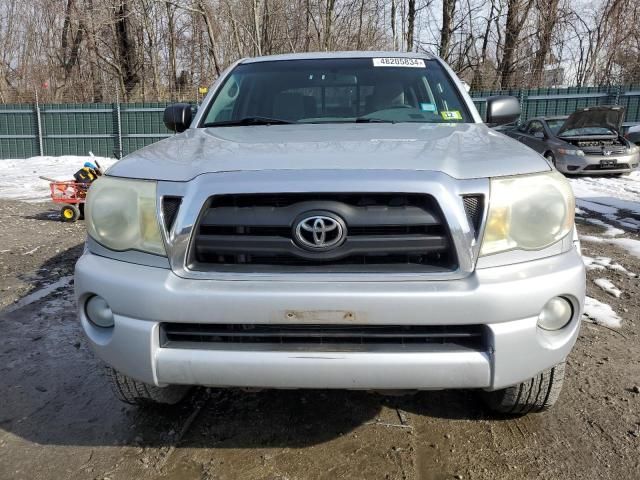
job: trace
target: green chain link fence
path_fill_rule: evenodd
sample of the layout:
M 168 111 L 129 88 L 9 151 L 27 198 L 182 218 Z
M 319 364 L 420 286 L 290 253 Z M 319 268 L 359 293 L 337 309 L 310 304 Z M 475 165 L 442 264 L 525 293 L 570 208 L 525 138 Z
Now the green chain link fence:
M 172 135 L 162 122 L 162 113 L 168 103 L 110 103 L 106 104 L 82 104 L 0 105 L 0 159 L 13 158 L 24 158 L 40 155 L 86 155 L 90 152 L 97 156 L 115 157 L 119 158 L 147 145 Z M 581 87 L 471 92 L 472 98 L 481 115 L 485 114 L 487 97 L 498 94 L 515 96 L 520 100 L 523 120 L 542 115 L 565 115 L 583 107 L 598 105 L 623 105 L 626 109 L 626 125 L 640 123 L 640 86 L 613 86 L 609 87 Z

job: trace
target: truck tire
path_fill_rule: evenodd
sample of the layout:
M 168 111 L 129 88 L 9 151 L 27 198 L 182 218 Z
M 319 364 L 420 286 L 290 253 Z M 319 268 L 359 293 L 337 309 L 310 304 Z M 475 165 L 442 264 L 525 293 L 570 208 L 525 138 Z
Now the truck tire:
M 519 384 L 500 390 L 485 393 L 485 400 L 489 408 L 496 412 L 509 415 L 523 415 L 532 412 L 540 412 L 551 408 L 556 402 L 559 397 L 563 384 L 565 368 L 565 363 L 561 363 L 542 372 L 533 378 Z
M 173 405 L 178 403 L 185 398 L 190 388 L 189 386 L 176 385 L 172 385 L 165 387 L 159 387 L 141 382 L 120 373 L 110 367 L 106 367 L 107 376 L 114 392 L 120 401 L 135 405 L 156 405 L 160 404 L 169 405 Z

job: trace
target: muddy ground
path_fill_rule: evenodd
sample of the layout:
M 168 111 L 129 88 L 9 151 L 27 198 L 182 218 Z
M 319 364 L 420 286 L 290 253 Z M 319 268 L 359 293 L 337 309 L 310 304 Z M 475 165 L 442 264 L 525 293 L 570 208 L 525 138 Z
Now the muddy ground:
M 640 280 L 612 271 L 589 272 L 589 295 L 611 305 L 625 320 L 618 332 L 584 322 L 578 344 L 569 358 L 565 386 L 559 404 L 549 412 L 515 419 L 492 416 L 482 407 L 474 391 L 425 392 L 403 398 L 358 392 L 310 391 L 220 392 L 200 388 L 179 408 L 146 411 L 119 403 L 110 391 L 101 366 L 88 350 L 75 317 L 71 285 L 73 264 L 82 251 L 85 224 L 60 224 L 53 206 L 0 200 L 0 453 L 0 479 L 310 479 L 314 478 L 383 479 L 640 479 L 640 395 L 634 391 L 640 384 Z M 583 243 L 585 255 L 611 257 L 632 272 L 640 272 L 640 260 L 610 245 Z M 594 277 L 608 277 L 624 292 L 619 300 L 608 295 L 592 283 Z M 580 223 L 580 232 L 600 235 L 601 229 Z

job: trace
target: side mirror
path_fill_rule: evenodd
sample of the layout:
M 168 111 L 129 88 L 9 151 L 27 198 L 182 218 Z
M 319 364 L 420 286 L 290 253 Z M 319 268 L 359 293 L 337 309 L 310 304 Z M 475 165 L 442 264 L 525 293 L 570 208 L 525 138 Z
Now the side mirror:
M 521 113 L 519 102 L 516 97 L 508 96 L 492 96 L 487 98 L 486 123 L 494 126 L 506 124 L 514 122 L 517 120 Z
M 190 104 L 182 103 L 170 105 L 164 109 L 163 122 L 168 129 L 179 133 L 183 132 L 190 126 L 192 119 L 192 108 Z

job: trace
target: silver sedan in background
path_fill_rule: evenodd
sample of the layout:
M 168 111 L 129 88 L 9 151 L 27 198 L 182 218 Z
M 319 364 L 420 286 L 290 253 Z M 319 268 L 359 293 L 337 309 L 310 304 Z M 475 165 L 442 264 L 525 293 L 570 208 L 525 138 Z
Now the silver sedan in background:
M 621 126 L 624 118 L 625 108 L 617 106 L 597 106 L 580 109 L 569 116 L 553 116 L 533 118 L 516 128 L 502 132 L 527 145 L 542 155 L 562 173 L 590 175 L 597 174 L 613 174 L 620 175 L 629 173 L 639 165 L 640 148 L 621 136 Z

